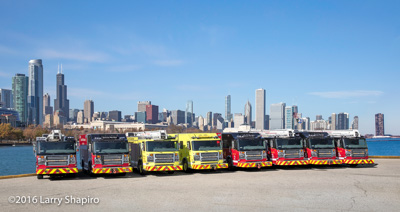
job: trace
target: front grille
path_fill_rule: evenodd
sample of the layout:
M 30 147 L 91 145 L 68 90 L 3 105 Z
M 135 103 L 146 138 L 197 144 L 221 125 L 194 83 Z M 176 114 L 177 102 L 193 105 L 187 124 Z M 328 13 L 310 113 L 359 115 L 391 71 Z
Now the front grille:
M 122 164 L 122 155 L 103 155 L 102 157 L 103 165 L 118 165 Z
M 353 156 L 354 157 L 364 157 L 366 156 L 366 152 L 365 149 L 354 149 L 352 150 Z
M 245 152 L 246 156 L 246 159 L 249 160 L 260 160 L 264 159 L 262 157 L 262 151 L 247 151 Z
M 290 159 L 295 158 L 300 158 L 300 153 L 299 155 L 300 150 L 285 150 L 285 158 L 292 158 Z
M 214 152 L 212 153 L 203 153 L 199 154 L 201 155 L 201 161 L 218 161 L 219 159 L 219 154 L 218 152 Z
M 155 154 L 155 163 L 173 163 L 174 161 L 174 154 Z
M 46 156 L 47 162 L 47 166 L 64 166 L 68 165 L 68 155 L 52 155 L 50 156 Z
M 332 149 L 322 149 L 318 150 L 318 157 L 323 157 L 321 158 L 326 157 L 332 157 Z

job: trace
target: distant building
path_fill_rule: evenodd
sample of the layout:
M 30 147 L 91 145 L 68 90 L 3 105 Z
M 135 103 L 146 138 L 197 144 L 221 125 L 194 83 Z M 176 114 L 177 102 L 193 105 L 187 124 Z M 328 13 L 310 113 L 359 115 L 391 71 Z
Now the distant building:
M 316 115 L 316 120 L 323 120 L 322 115 Z
M 77 122 L 78 124 L 82 124 L 85 123 L 84 111 L 82 110 L 80 110 L 77 114 Z
M 339 113 L 338 116 L 336 129 L 339 130 L 345 130 L 349 129 L 349 117 L 348 119 L 349 114 L 347 113 Z
M 45 117 L 48 113 L 49 114 L 53 115 L 53 107 L 51 107 L 50 102 L 50 96 L 47 92 L 43 97 L 43 114 Z
M 213 119 L 212 124 L 213 128 L 217 128 L 218 118 L 219 117 L 221 116 L 222 118 L 222 114 L 220 113 L 214 113 L 213 115 Z
M 172 118 L 172 122 L 174 125 L 183 124 L 185 123 L 185 111 L 177 110 L 173 110 L 170 115 Z
M 158 117 L 159 107 L 156 105 L 146 105 L 146 123 L 153 124 L 159 123 L 158 122 Z
M 28 92 L 28 124 L 41 125 L 43 124 L 43 67 L 41 59 L 29 60 L 29 69 Z
M 228 122 L 232 120 L 231 105 L 231 95 L 229 95 L 225 97 L 225 120 Z
M 23 74 L 16 74 L 12 79 L 12 84 L 13 102 L 14 108 L 19 114 L 20 119 L 22 124 L 25 125 L 27 121 L 28 112 L 27 114 L 28 106 L 27 102 L 28 88 L 28 77 Z
M 204 122 L 205 122 L 203 117 L 201 116 L 199 116 L 198 121 L 198 126 L 200 130 L 204 131 Z
M 337 128 L 337 117 L 336 113 L 332 113 L 331 118 L 331 130 L 336 130 Z
M 43 125 L 43 127 L 48 128 L 52 128 L 54 126 L 53 115 L 54 114 L 46 114 L 45 117 Z
M 146 105 L 151 105 L 151 101 L 139 101 L 138 103 L 138 107 L 137 112 L 146 112 Z
M 255 106 L 256 110 L 255 113 L 256 129 L 261 130 L 265 129 L 265 117 L 266 111 L 265 113 L 266 94 L 265 89 L 257 89 L 256 91 Z
M 59 69 L 56 77 L 56 97 L 54 100 L 54 111 L 59 110 L 63 112 L 64 115 L 65 113 L 64 119 L 67 119 L 68 122 L 69 114 L 69 101 L 67 98 L 67 85 L 64 84 L 64 75 L 62 72 L 62 64 L 61 66 L 61 72 Z
M 265 129 L 268 130 L 270 129 L 269 126 L 270 128 L 269 123 L 270 116 L 269 115 L 265 115 L 265 120 L 264 118 L 265 122 Z
M 212 112 L 210 111 L 208 112 L 207 113 L 206 120 L 206 124 L 204 125 L 212 126 Z
M 13 105 L 13 97 L 12 90 L 6 89 L 0 89 L 0 102 L 3 102 L 3 107 L 6 108 L 14 108 Z
M 115 110 L 111 111 L 109 111 L 109 120 L 112 121 L 121 122 L 121 111 Z
M 234 116 L 234 124 L 237 129 L 239 126 L 240 126 L 245 124 L 244 115 L 243 117 L 242 113 L 235 113 Z
M 78 112 L 81 110 L 75 109 L 70 109 L 69 112 L 69 120 L 75 122 L 77 122 L 77 118 Z
M 10 124 L 11 127 L 17 127 L 17 117 L 15 115 L 11 114 L 1 114 L 0 117 L 0 124 Z
M 245 103 L 244 114 L 244 124 L 251 125 L 252 119 L 252 107 L 249 101 L 247 101 L 246 105 Z
M 314 120 L 316 121 L 312 121 L 310 125 L 311 125 L 311 129 L 309 130 L 327 130 L 328 128 L 328 122 L 324 120 Z
M 358 130 L 359 129 L 358 124 L 359 120 L 358 116 L 354 116 L 354 118 L 352 122 L 352 128 L 353 130 L 357 129 Z
M 294 129 L 294 107 L 292 106 L 286 106 L 285 109 L 285 129 Z
M 185 118 L 185 123 L 189 125 L 190 126 L 192 126 L 193 122 L 193 116 L 192 118 L 193 110 L 193 102 L 192 100 L 188 100 L 186 105 Z
M 270 121 L 269 128 L 270 130 L 281 129 L 285 129 L 285 110 L 286 104 L 282 102 L 281 103 L 271 104 L 270 107 Z
M 135 112 L 135 114 L 136 122 L 141 123 L 146 123 L 146 111 L 142 112 Z
M 90 123 L 92 120 L 93 115 L 94 111 L 94 102 L 91 100 L 85 100 L 84 105 L 84 121 L 88 123 Z
M 384 126 L 384 114 L 380 113 L 376 114 L 375 115 L 375 135 L 378 136 L 383 136 L 385 135 Z
M 225 122 L 223 117 L 221 116 L 223 115 L 219 116 L 218 115 L 217 120 L 216 129 L 220 131 L 222 131 L 224 128 L 224 122 Z

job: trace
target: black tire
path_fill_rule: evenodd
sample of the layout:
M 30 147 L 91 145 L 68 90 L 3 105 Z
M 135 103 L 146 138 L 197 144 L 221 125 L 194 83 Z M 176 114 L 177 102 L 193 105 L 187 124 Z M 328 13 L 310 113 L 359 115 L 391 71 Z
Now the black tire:
M 183 171 L 186 171 L 184 172 L 189 173 L 190 171 L 189 166 L 188 168 L 188 163 L 186 159 L 184 159 L 183 164 Z
M 168 174 L 174 174 L 174 171 L 167 171 Z
M 144 175 L 146 174 L 146 172 L 143 168 L 143 163 L 141 162 L 139 162 L 138 167 L 139 174 Z
M 228 161 L 228 170 L 233 171 L 235 170 L 235 167 L 233 166 L 233 162 L 231 158 L 229 158 Z
M 37 175 L 37 179 L 43 179 L 43 175 L 39 175 L 41 174 Z

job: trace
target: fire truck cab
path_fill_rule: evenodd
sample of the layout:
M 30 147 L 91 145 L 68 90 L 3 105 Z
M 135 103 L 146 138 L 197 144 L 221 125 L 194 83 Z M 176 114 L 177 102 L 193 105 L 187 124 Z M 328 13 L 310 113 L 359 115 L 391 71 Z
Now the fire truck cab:
M 374 164 L 374 160 L 368 158 L 368 148 L 366 140 L 363 136 L 361 136 L 358 130 L 336 130 L 334 131 L 327 131 L 330 136 L 334 139 L 338 158 L 342 160 L 344 164 L 348 164 L 352 166 L 356 166 L 359 164 Z
M 186 172 L 190 172 L 190 170 L 218 169 L 228 168 L 228 164 L 224 163 L 222 149 L 221 140 L 216 133 L 184 133 L 182 134 L 170 134 L 170 136 L 175 137 L 179 143 L 179 158 L 184 171 Z
M 80 155 L 81 163 L 83 171 L 90 175 L 97 174 L 115 174 L 124 175 L 129 172 L 132 172 L 132 167 L 129 166 L 129 155 L 128 143 L 125 134 L 87 134 L 80 136 Z
M 226 132 L 222 133 L 223 151 L 224 158 L 228 164 L 230 171 L 237 167 L 244 168 L 256 168 L 260 169 L 263 167 L 267 167 L 272 166 L 272 162 L 268 160 L 266 150 L 266 146 L 260 134 L 255 132 L 249 132 L 240 131 L 236 132 Z
M 132 168 L 137 168 L 140 174 L 144 175 L 148 171 L 166 171 L 170 174 L 174 173 L 174 171 L 182 171 L 182 166 L 180 165 L 179 154 L 179 144 L 175 137 L 168 136 L 165 130 L 161 130 L 157 131 L 149 131 L 133 133 L 126 133 L 132 137 L 128 137 L 128 141 L 130 145 L 130 160 Z
M 281 130 L 266 130 L 260 131 L 260 133 L 267 143 L 268 156 L 272 161 L 274 165 L 286 166 L 293 165 L 307 165 L 309 161 L 305 159 L 304 154 L 304 141 L 296 130 L 288 129 L 283 129 Z
M 327 132 L 315 131 L 303 131 L 298 134 L 302 137 L 304 143 L 305 149 L 305 157 L 308 161 L 308 164 L 315 165 L 333 165 L 342 164 L 342 160 L 338 159 L 336 155 L 336 150 L 333 137 L 332 139 Z
M 37 137 L 34 145 L 34 149 L 36 160 L 36 173 L 38 179 L 43 179 L 43 175 L 56 175 L 60 176 L 65 175 L 75 175 L 78 171 L 76 160 L 76 140 L 72 137 L 67 137 L 62 134 L 60 130 L 53 130 L 48 136 L 44 137 Z

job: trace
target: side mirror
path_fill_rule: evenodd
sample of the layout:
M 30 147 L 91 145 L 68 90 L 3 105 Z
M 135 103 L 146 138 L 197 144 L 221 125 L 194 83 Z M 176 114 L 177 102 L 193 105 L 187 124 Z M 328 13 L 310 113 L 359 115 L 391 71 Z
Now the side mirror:
M 191 150 L 190 141 L 188 141 L 187 144 L 188 149 Z

